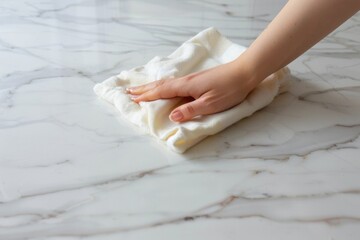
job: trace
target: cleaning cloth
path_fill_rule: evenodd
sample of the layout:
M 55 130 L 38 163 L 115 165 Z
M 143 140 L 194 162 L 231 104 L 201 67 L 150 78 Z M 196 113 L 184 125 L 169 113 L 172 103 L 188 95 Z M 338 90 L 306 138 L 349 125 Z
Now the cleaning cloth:
M 256 87 L 246 98 L 243 102 L 225 111 L 209 115 L 205 115 L 186 122 L 176 123 L 169 119 L 170 112 L 178 106 L 184 103 L 184 98 L 178 97 L 170 99 L 161 99 L 156 101 L 135 103 L 125 91 L 127 87 L 140 85 L 161 79 L 179 77 L 232 61 L 245 51 L 245 47 L 235 44 L 222 35 L 214 28 L 207 28 L 185 42 L 171 54 L 166 57 L 156 56 L 145 65 L 122 71 L 120 74 L 110 77 L 103 82 L 95 85 L 94 90 L 97 95 L 114 105 L 125 119 L 139 127 L 167 146 L 172 150 L 181 153 L 208 136 L 215 134 L 271 103 L 276 96 L 287 89 L 290 72 L 286 67 L 269 76 Z

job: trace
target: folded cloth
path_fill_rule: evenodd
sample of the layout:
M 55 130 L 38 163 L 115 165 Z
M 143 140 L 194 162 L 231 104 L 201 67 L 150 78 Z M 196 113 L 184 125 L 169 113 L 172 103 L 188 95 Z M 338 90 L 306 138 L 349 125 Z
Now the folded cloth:
M 110 77 L 103 82 L 95 85 L 94 90 L 97 95 L 114 105 L 120 112 L 123 117 L 155 137 L 158 141 L 163 143 L 173 150 L 182 153 L 206 137 L 217 133 L 269 104 L 277 95 L 285 91 L 290 74 L 289 70 L 286 67 L 269 76 L 256 87 L 246 98 L 243 102 L 225 111 L 209 115 L 205 115 L 186 122 L 178 123 L 172 122 L 169 118 L 170 112 L 176 107 L 184 103 L 184 98 L 162 99 L 150 102 L 143 102 L 137 103 L 133 102 L 125 91 L 126 87 L 135 86 L 166 78 L 179 77 L 195 72 L 209 68 L 232 61 L 240 55 L 246 48 L 233 43 L 223 36 L 214 28 L 208 28 L 182 44 L 180 47 L 167 57 L 160 57 L 156 56 L 145 65 L 128 70 L 123 71 L 118 75 Z

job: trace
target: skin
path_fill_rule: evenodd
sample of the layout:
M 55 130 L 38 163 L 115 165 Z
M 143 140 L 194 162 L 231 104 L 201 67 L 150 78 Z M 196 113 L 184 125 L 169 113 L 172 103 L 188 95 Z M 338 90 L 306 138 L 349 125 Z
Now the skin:
M 142 101 L 151 101 L 176 97 L 186 97 L 193 100 L 174 109 L 170 114 L 170 119 L 175 122 L 182 122 L 191 120 L 194 116 L 212 114 L 226 110 L 242 102 L 255 87 L 268 76 L 285 66 L 302 54 L 322 39 L 357 12 L 360 8 L 360 0 L 289 0 L 279 13 L 244 53 L 233 61 L 213 68 L 178 78 L 158 80 L 148 84 L 128 88 L 127 92 L 131 95 L 132 100 L 138 103 Z

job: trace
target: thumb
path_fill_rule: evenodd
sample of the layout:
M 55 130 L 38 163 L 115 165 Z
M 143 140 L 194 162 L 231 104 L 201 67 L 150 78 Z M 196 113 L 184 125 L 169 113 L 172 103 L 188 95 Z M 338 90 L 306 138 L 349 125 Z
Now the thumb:
M 206 112 L 206 108 L 201 98 L 199 98 L 193 101 L 182 105 L 176 108 L 171 112 L 170 116 L 170 120 L 177 122 L 181 122 L 189 120 L 195 117 L 196 116 L 207 113 Z

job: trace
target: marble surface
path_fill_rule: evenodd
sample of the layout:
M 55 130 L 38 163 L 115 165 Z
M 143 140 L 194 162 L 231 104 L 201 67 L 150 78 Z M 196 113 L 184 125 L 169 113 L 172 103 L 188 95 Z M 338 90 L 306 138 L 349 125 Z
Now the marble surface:
M 0 1 L 0 240 L 30 239 L 35 240 L 126 239 L 232 239 L 318 239 L 360 239 L 360 17 L 359 13 L 312 49 L 290 65 L 294 78 L 289 92 L 280 96 L 269 106 L 251 117 L 204 141 L 183 155 L 173 153 L 158 144 L 151 138 L 125 122 L 111 106 L 96 97 L 92 89 L 94 84 L 125 69 L 143 64 L 156 55 L 168 55 L 182 42 L 209 26 L 214 26 L 236 43 L 248 46 L 284 4 L 284 0 L 220 0 L 177 0 L 122 0 L 51 1 L 47 0 L 21 1 Z

